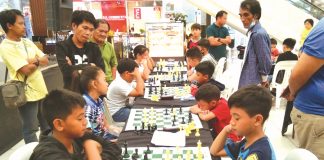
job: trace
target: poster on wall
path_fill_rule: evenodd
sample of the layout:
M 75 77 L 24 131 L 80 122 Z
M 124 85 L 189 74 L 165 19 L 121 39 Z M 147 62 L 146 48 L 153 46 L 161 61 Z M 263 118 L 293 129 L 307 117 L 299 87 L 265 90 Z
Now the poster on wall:
M 93 1 L 85 0 L 73 0 L 73 10 L 85 10 L 89 11 L 94 14 L 95 18 L 100 19 L 104 19 L 108 21 L 110 25 L 111 30 L 121 32 L 127 32 L 126 10 L 125 5 L 125 1 L 123 0 L 91 0 Z
M 153 57 L 180 57 L 184 56 L 184 38 L 183 34 L 184 32 L 184 28 L 182 23 L 174 23 L 163 22 L 159 23 L 146 23 L 145 25 L 146 29 L 146 45 L 150 50 L 150 56 Z

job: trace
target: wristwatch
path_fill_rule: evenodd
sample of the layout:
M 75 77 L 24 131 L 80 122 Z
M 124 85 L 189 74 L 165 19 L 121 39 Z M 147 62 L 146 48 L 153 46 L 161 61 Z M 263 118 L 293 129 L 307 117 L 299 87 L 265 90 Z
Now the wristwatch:
M 36 59 L 37 61 L 32 64 L 36 65 L 36 67 L 39 67 L 39 61 L 37 57 Z
M 218 42 L 221 42 L 221 40 L 222 39 L 218 38 Z

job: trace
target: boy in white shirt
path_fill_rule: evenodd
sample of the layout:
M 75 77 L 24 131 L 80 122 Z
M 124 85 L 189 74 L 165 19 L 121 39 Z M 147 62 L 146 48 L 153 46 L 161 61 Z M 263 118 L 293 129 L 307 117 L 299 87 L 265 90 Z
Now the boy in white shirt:
M 117 122 L 126 122 L 128 118 L 130 111 L 130 106 L 128 102 L 130 96 L 131 97 L 135 97 L 142 96 L 144 93 L 144 82 L 139 72 L 138 65 L 134 60 L 128 59 L 121 59 L 118 64 L 117 69 L 119 76 L 117 76 L 115 80 L 114 79 L 108 88 L 108 91 L 107 96 L 108 100 L 109 108 L 111 112 L 113 120 Z M 133 87 L 132 82 L 134 80 L 136 80 L 136 87 Z

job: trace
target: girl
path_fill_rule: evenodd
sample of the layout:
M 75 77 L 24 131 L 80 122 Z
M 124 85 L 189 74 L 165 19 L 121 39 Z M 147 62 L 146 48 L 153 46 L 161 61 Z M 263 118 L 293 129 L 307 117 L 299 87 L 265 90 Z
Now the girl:
M 72 90 L 81 93 L 86 102 L 85 110 L 86 118 L 88 122 L 87 128 L 91 129 L 94 134 L 98 136 L 102 136 L 105 140 L 115 140 L 121 131 L 121 128 L 116 127 L 112 125 L 109 125 L 105 116 L 104 113 L 107 108 L 104 105 L 104 101 L 99 97 L 106 95 L 108 88 L 108 84 L 105 79 L 105 73 L 99 67 L 93 66 L 88 66 L 81 71 L 77 71 L 73 73 Z M 113 134 L 110 133 L 115 133 Z
M 148 79 L 149 77 L 150 72 L 153 70 L 154 65 L 154 61 L 149 56 L 149 49 L 147 48 L 143 45 L 139 45 L 134 48 L 133 53 L 134 53 L 133 58 L 135 61 L 139 66 L 139 70 L 141 74 L 144 81 Z

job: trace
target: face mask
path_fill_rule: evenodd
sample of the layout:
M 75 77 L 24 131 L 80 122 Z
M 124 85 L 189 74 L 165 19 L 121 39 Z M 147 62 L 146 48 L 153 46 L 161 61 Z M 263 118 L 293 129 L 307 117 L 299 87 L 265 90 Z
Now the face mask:
M 250 29 L 255 25 L 255 21 L 254 19 L 248 28 L 249 29 Z

